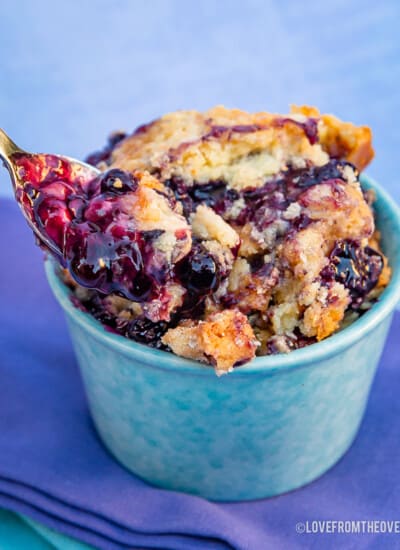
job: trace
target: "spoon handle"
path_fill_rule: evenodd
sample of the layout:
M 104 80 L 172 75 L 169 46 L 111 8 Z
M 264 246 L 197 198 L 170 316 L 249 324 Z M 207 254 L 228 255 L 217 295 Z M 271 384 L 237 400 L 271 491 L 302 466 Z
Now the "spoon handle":
M 15 153 L 19 152 L 23 152 L 0 127 L 0 155 L 3 159 L 8 165 L 12 165 L 11 156 Z

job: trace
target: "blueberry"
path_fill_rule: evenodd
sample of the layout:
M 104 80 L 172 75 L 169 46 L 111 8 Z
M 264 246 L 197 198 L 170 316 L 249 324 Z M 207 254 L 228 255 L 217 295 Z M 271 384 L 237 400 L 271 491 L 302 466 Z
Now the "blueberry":
M 154 323 L 143 317 L 139 317 L 127 323 L 124 328 L 124 335 L 138 342 L 146 344 L 159 349 L 164 349 L 167 347 L 161 343 L 161 339 L 167 330 L 168 328 L 168 324 L 162 321 Z
M 108 138 L 108 142 L 104 149 L 95 152 L 86 157 L 85 162 L 91 165 L 95 166 L 102 162 L 109 163 L 113 151 L 117 144 L 125 138 L 127 134 L 123 132 L 115 132 Z
M 130 291 L 130 295 L 132 299 L 140 301 L 144 301 L 148 299 L 151 292 L 153 288 L 153 283 L 150 277 L 149 277 L 141 273 L 134 277 L 132 284 L 129 290 Z
M 342 170 L 347 165 L 352 167 L 352 165 L 344 161 L 340 161 L 333 159 L 321 166 L 313 166 L 310 168 L 299 172 L 295 185 L 300 188 L 307 188 L 316 185 L 318 185 L 330 180 L 340 180 L 345 181 Z
M 84 197 L 74 195 L 69 199 L 68 203 L 68 207 L 69 209 L 72 213 L 74 218 L 79 221 L 81 220 L 85 209 L 87 206 L 87 199 L 86 201 Z
M 216 263 L 210 255 L 202 251 L 198 251 L 193 254 L 189 260 L 187 278 L 187 284 L 189 289 L 201 294 L 211 292 L 217 288 L 218 284 L 218 272 Z
M 195 204 L 205 204 L 211 207 L 215 207 L 216 203 L 223 199 L 227 194 L 226 183 L 222 181 L 217 181 L 206 184 L 198 184 L 189 189 L 189 194 L 193 200 Z
M 359 306 L 364 298 L 376 285 L 383 267 L 383 260 L 381 254 L 370 247 L 361 247 L 357 241 L 349 240 L 341 240 L 336 242 L 334 247 L 330 255 L 330 263 L 321 273 L 321 278 L 327 282 L 335 280 L 343 284 L 349 291 L 352 301 L 352 307 L 354 308 Z
M 183 206 L 184 214 L 187 217 L 194 211 L 199 204 L 205 204 L 211 207 L 219 214 L 223 214 L 227 208 L 231 205 L 233 201 L 239 198 L 239 194 L 234 190 L 227 189 L 226 182 L 218 180 L 210 182 L 206 184 L 200 184 L 196 183 L 191 186 L 187 186 L 183 181 L 178 178 L 172 178 L 164 183 L 165 185 L 172 190 L 177 200 L 179 200 Z
M 117 169 L 113 169 L 106 172 L 100 176 L 100 191 L 105 194 L 110 195 L 118 195 L 130 192 L 134 192 L 137 188 L 137 181 L 134 176 L 130 173 L 122 170 Z

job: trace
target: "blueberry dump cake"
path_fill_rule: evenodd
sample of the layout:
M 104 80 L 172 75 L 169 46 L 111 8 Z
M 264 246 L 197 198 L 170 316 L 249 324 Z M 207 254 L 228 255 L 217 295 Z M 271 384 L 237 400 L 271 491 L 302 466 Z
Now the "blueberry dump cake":
M 101 171 L 95 179 L 74 173 L 67 161 L 51 155 L 42 155 L 39 161 L 21 153 L 15 159 L 24 178 L 30 182 L 22 199 L 31 218 L 52 241 L 52 251 L 63 268 L 60 274 L 73 291 L 73 302 L 112 330 L 138 342 L 213 365 L 219 375 L 260 355 L 285 353 L 326 338 L 370 308 L 390 279 L 390 269 L 379 245 L 379 233 L 375 230 L 373 207 L 374 195 L 360 187 L 359 173 L 373 158 L 370 129 L 347 123 L 310 107 L 292 107 L 289 115 L 254 114 L 217 107 L 206 112 L 184 111 L 169 114 L 128 134 L 114 134 L 104 149 L 86 159 Z

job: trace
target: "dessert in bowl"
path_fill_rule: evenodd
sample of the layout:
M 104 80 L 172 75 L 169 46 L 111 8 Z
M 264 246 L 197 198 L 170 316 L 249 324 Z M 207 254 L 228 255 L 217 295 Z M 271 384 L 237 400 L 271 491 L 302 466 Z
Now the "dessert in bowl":
M 145 479 L 164 487 L 183 490 L 222 500 L 257 498 L 283 492 L 306 483 L 330 467 L 346 450 L 357 431 L 398 292 L 398 209 L 375 184 L 358 174 L 372 158 L 371 132 L 309 108 L 295 108 L 290 115 L 250 114 L 218 107 L 204 114 L 193 112 L 175 112 L 137 130 L 130 136 L 116 135 L 105 149 L 87 159 L 102 172 L 91 180 L 74 180 L 67 164 L 45 155 L 41 166 L 21 155 L 19 168 L 32 184 L 27 201 L 33 218 L 53 243 L 52 251 L 62 269 L 46 264 L 50 285 L 65 309 L 95 424 L 106 445 L 121 462 Z

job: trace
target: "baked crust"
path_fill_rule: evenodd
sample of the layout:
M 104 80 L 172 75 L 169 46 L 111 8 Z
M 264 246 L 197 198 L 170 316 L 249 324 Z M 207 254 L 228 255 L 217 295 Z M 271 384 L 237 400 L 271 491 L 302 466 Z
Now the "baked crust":
M 372 132 L 370 128 L 366 126 L 356 126 L 351 123 L 342 121 L 338 118 L 329 114 L 321 114 L 317 108 L 304 106 L 293 106 L 291 108 L 291 113 L 303 115 L 307 117 L 316 117 L 319 121 L 318 126 L 320 142 L 323 148 L 331 158 L 339 158 L 344 159 L 353 164 L 360 171 L 365 169 L 374 157 L 374 150 L 372 146 Z
M 225 374 L 237 366 L 247 362 L 254 358 L 258 343 L 246 316 L 237 310 L 225 310 L 210 315 L 203 321 L 184 321 L 175 328 L 169 329 L 162 339 L 163 343 L 169 346 L 173 352 L 184 357 L 213 364 L 218 375 Z
M 332 115 L 321 115 L 315 107 L 292 107 L 289 115 L 280 115 L 263 112 L 253 114 L 218 106 L 203 113 L 192 111 L 180 111 L 168 114 L 136 131 L 117 145 L 111 156 L 111 165 L 126 170 L 146 170 L 160 175 L 163 180 L 173 177 L 182 178 L 187 184 L 222 179 L 231 187 L 238 189 L 245 187 L 262 185 L 266 178 L 286 169 L 288 165 L 303 166 L 306 160 L 319 166 L 327 162 L 330 157 L 347 160 L 361 170 L 371 161 L 374 155 L 371 142 L 372 136 L 370 129 L 364 126 L 360 127 L 341 121 Z M 313 143 L 316 137 L 309 132 L 317 132 L 320 140 Z

